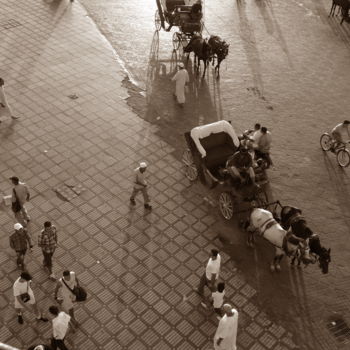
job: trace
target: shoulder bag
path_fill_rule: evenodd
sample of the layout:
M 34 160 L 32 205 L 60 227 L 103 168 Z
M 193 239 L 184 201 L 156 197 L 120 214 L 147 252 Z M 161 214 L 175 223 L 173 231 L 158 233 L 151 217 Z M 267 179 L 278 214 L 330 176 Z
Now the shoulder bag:
M 62 281 L 67 288 L 68 288 L 70 292 L 76 296 L 76 301 L 79 302 L 85 301 L 87 298 L 87 293 L 84 288 L 80 286 L 78 280 L 77 281 L 77 285 L 72 289 L 68 286 L 64 280 L 64 278 L 62 278 Z
M 15 198 L 16 199 L 13 203 L 12 201 L 12 211 L 15 213 L 19 212 L 22 208 L 22 207 L 17 196 L 15 189 L 13 189 L 13 194 L 14 192 Z
M 30 300 L 30 296 L 28 292 L 29 286 L 29 282 L 27 282 L 27 292 L 22 294 L 20 294 L 20 296 L 21 300 L 25 303 L 29 301 Z

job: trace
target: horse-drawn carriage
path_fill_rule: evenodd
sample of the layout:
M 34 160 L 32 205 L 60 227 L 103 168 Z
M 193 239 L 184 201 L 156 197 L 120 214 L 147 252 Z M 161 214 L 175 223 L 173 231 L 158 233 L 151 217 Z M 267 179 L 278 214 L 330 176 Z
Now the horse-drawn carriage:
M 220 188 L 219 201 L 219 208 L 222 215 L 225 219 L 229 220 L 234 216 L 239 204 L 243 201 L 256 201 L 261 208 L 269 201 L 265 187 L 268 182 L 265 170 L 262 162 L 258 159 L 252 159 L 252 168 L 254 172 L 254 179 L 250 175 L 248 169 L 244 169 L 238 173 L 233 171 L 233 164 L 236 156 L 242 149 L 239 138 L 236 134 L 234 129 L 229 122 L 223 120 L 217 122 L 193 128 L 190 132 L 185 132 L 185 138 L 188 148 L 184 151 L 182 160 L 185 165 L 186 176 L 190 181 L 194 181 L 198 178 L 211 189 L 217 186 Z M 247 153 L 247 157 L 251 157 L 251 154 Z
M 291 258 L 291 266 L 298 260 L 298 268 L 302 262 L 307 266 L 317 262 L 323 274 L 328 273 L 328 266 L 331 261 L 330 250 L 322 246 L 319 236 L 310 229 L 307 222 L 300 209 L 292 206 L 284 206 L 278 201 L 270 203 L 268 203 L 263 207 L 254 207 L 250 210 L 245 228 L 248 234 L 248 245 L 252 246 L 250 243 L 254 242 L 254 235 L 256 234 L 270 242 L 275 248 L 275 255 L 270 265 L 271 271 L 281 271 L 280 263 L 284 255 L 286 255 Z
M 191 38 L 196 34 L 202 34 L 203 24 L 202 1 L 194 0 L 156 0 L 157 4 L 157 9 L 155 15 L 155 25 L 157 32 L 162 28 L 167 31 L 168 31 L 174 26 L 178 27 L 178 31 L 173 34 L 173 40 L 172 40 L 174 49 L 176 50 L 185 43 L 188 43 Z M 168 24 L 168 28 L 165 28 L 165 24 Z

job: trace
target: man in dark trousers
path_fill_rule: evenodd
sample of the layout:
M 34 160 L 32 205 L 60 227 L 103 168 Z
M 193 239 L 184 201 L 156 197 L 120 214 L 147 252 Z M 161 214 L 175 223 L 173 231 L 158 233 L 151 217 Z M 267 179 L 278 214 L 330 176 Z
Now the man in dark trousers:
M 72 327 L 71 322 L 71 317 L 63 311 L 60 312 L 57 306 L 50 306 L 49 311 L 54 317 L 52 320 L 52 324 L 53 336 L 51 340 L 51 344 L 52 350 L 58 350 L 56 349 L 64 350 L 68 350 L 64 342 L 66 335 L 68 331 L 69 327 Z M 75 330 L 72 328 L 73 332 Z
M 17 266 L 23 270 L 24 270 L 24 259 L 26 252 L 28 248 L 32 249 L 33 245 L 32 246 L 31 240 L 27 232 L 20 223 L 15 223 L 14 228 L 15 232 L 10 236 L 10 247 L 16 252 L 17 256 Z
M 44 259 L 43 265 L 47 268 L 50 275 L 50 279 L 55 280 L 56 278 L 52 270 L 52 257 L 54 253 L 57 246 L 57 232 L 56 227 L 52 225 L 50 221 L 46 221 L 44 224 L 44 228 L 41 232 L 38 238 L 38 246 L 41 247 Z

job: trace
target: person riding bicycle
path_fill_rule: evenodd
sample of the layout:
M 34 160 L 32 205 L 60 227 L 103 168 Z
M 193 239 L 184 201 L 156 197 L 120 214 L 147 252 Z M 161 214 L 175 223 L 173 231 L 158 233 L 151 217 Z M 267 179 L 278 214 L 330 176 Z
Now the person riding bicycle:
M 347 143 L 350 139 L 350 121 L 348 120 L 344 120 L 343 122 L 335 126 L 332 131 L 331 134 L 334 140 L 332 147 L 333 151 L 342 144 L 343 144 Z
M 241 147 L 239 151 L 238 151 L 232 156 L 228 159 L 227 163 L 227 167 L 229 172 L 231 176 L 239 178 L 243 184 L 245 180 L 241 174 L 248 174 L 253 184 L 255 184 L 255 173 L 253 167 L 253 160 L 251 156 L 246 147 Z

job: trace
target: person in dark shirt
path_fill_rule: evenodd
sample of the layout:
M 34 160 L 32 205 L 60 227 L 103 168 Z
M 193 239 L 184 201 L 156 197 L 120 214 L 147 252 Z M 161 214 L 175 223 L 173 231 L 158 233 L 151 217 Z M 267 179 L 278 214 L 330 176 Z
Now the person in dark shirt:
M 247 173 L 249 176 L 253 184 L 255 184 L 255 175 L 253 167 L 253 160 L 247 148 L 243 147 L 232 156 L 227 162 L 227 168 L 232 177 L 236 177 L 240 179 L 242 183 L 246 180 L 244 178 L 241 173 Z

